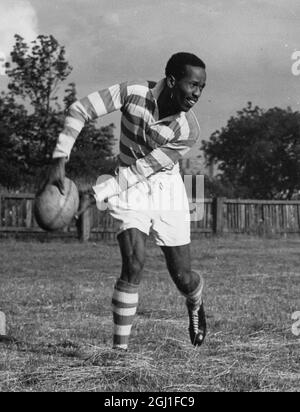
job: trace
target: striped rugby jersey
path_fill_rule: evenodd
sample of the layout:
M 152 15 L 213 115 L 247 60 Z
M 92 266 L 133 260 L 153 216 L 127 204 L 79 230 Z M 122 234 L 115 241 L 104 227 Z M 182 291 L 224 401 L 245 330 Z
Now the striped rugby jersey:
M 182 112 L 160 120 L 157 100 L 165 85 L 165 78 L 158 83 L 148 82 L 128 82 L 116 85 L 98 92 L 93 93 L 71 105 L 66 116 L 64 129 L 60 135 L 53 156 L 54 158 L 63 157 L 69 158 L 72 148 L 86 121 L 94 120 L 104 115 L 118 110 L 122 111 L 119 161 L 121 166 L 127 167 L 136 165 L 138 172 L 147 177 L 159 171 L 163 171 L 171 174 L 180 172 L 178 161 L 187 154 L 200 137 L 200 127 L 195 115 L 191 109 L 188 113 Z

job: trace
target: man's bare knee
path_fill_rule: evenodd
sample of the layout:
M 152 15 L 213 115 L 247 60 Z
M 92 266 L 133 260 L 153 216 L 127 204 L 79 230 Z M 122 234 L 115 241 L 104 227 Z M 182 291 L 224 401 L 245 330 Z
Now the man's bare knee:
M 130 283 L 136 284 L 140 283 L 145 262 L 145 246 L 146 236 L 141 232 L 137 230 L 132 229 L 124 232 L 119 236 L 119 240 L 123 262 L 122 266 L 122 270 L 121 279 Z
M 188 270 L 187 271 L 183 271 L 175 276 L 174 280 L 177 286 L 181 293 L 187 295 L 191 293 L 198 287 L 199 283 L 199 275 L 195 272 Z
M 139 284 L 141 280 L 145 262 L 145 258 L 138 256 L 134 253 L 132 253 L 123 260 L 122 276 L 121 277 L 122 279 L 127 281 L 127 282 L 135 284 Z

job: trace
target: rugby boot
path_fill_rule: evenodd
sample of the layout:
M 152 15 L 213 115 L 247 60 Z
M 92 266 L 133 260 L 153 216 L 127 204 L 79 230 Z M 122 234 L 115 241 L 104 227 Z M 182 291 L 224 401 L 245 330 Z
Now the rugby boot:
M 189 316 L 189 330 L 191 342 L 194 346 L 201 346 L 203 343 L 205 339 L 207 331 L 207 326 L 205 312 L 203 302 L 200 307 L 201 308 L 195 309 L 193 308 L 187 303 L 188 312 Z

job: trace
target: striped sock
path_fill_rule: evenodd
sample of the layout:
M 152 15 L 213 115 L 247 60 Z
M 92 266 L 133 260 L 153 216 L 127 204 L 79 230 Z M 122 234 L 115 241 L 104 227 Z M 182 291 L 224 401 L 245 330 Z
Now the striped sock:
M 199 283 L 195 290 L 187 295 L 183 295 L 186 297 L 188 307 L 192 309 L 194 311 L 199 310 L 200 307 L 202 303 L 202 298 L 204 286 L 204 280 L 202 276 L 199 272 L 193 272 L 198 274 L 196 275 L 199 275 Z
M 135 314 L 136 314 L 138 302 L 138 285 L 134 285 L 124 281 L 120 279 L 116 283 L 112 300 L 113 314 L 114 327 L 113 348 L 127 349 L 130 335 Z

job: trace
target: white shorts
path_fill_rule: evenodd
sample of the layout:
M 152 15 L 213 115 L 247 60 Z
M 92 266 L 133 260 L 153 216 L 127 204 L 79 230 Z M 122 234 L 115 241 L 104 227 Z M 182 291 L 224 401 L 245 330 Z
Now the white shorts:
M 191 243 L 189 202 L 187 196 L 184 183 L 179 173 L 173 174 L 167 174 L 165 171 L 154 175 L 143 182 L 139 183 L 120 195 L 110 198 L 107 205 L 109 209 L 111 216 L 120 222 L 118 235 L 124 231 L 130 229 L 135 228 L 148 235 L 153 234 L 156 244 L 160 246 L 181 246 Z

